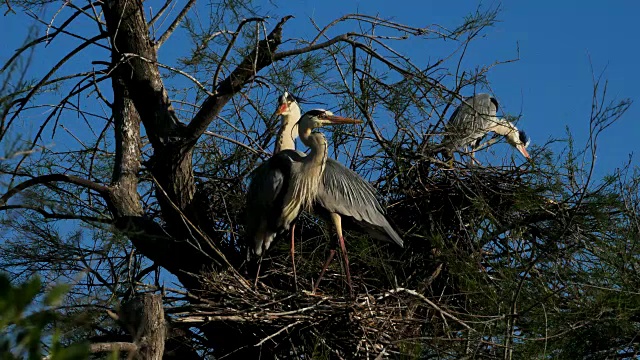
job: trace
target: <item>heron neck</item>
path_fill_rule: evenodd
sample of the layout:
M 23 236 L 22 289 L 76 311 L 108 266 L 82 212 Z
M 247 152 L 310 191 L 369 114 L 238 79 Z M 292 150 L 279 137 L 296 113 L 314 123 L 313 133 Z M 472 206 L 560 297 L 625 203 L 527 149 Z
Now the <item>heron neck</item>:
M 291 182 L 293 185 L 288 197 L 289 201 L 284 211 L 288 213 L 294 213 L 296 208 L 300 208 L 304 210 L 310 210 L 316 198 L 324 171 L 327 155 L 327 142 L 323 134 L 319 133 L 312 133 L 310 129 L 306 129 L 300 132 L 302 142 L 311 149 L 308 155 L 303 158 L 300 171 L 292 172 L 292 178 Z
M 292 104 L 289 108 L 289 112 L 283 116 L 282 126 L 279 134 L 278 135 L 278 140 L 276 146 L 275 152 L 277 153 L 283 150 L 295 150 L 295 138 L 299 135 L 294 129 L 297 122 L 301 116 L 301 112 L 299 106 Z
M 312 168 L 318 167 L 322 172 L 328 153 L 328 144 L 324 135 L 318 132 L 312 133 L 310 129 L 305 130 L 307 131 L 301 132 L 300 137 L 304 145 L 310 148 L 310 152 L 305 158 L 305 166 Z
M 509 122 L 501 118 L 495 117 L 492 119 L 494 122 L 494 126 L 493 124 L 490 130 L 500 135 L 505 136 L 509 135 L 517 130 L 515 126 Z

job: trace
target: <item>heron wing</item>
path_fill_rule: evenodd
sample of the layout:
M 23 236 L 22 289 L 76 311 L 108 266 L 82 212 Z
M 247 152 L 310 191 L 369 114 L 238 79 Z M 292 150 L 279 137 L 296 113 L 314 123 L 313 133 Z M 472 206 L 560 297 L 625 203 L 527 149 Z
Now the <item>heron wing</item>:
M 304 154 L 291 150 L 285 150 L 276 154 L 256 168 L 250 175 L 250 183 L 246 198 L 246 222 L 247 238 L 252 240 L 262 221 L 267 221 L 268 226 L 272 228 L 277 226 L 277 220 L 281 214 L 282 208 L 282 202 L 288 186 L 292 165 L 294 161 L 299 161 Z M 276 231 L 275 227 L 272 231 Z
M 482 93 L 465 99 L 463 103 L 456 108 L 445 127 L 446 134 L 446 142 L 449 146 L 459 148 L 473 143 L 479 140 L 486 135 L 488 129 L 493 123 L 492 119 L 496 116 L 498 104 L 497 100 L 486 93 Z
M 335 160 L 327 159 L 322 183 L 319 189 L 317 203 L 330 212 L 350 217 L 375 238 L 382 240 L 391 241 L 403 247 L 403 241 L 387 220 L 384 209 L 377 198 L 377 191 L 356 173 Z

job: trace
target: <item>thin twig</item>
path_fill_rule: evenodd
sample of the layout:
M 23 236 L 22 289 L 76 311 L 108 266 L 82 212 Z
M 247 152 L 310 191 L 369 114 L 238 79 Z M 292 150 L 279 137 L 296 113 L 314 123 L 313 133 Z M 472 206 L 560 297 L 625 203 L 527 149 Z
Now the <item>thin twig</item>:
M 196 0 L 189 0 L 187 4 L 183 8 L 182 10 L 168 28 L 165 32 L 155 44 L 156 50 L 160 48 L 165 41 L 169 38 L 187 14 L 191 7 L 195 4 Z
M 4 14 L 4 16 L 6 16 L 10 13 L 16 14 L 16 13 L 11 6 L 10 2 L 9 0 L 5 0 L 6 6 L 7 4 L 8 9 Z
M 471 331 L 476 332 L 476 330 L 472 328 L 465 323 L 461 320 L 447 312 L 443 310 L 437 305 L 433 302 L 425 297 L 424 295 L 420 294 L 415 291 L 410 289 L 400 288 L 389 290 L 388 294 L 398 293 L 401 292 L 405 292 L 412 295 L 417 297 L 428 304 L 437 311 L 443 315 L 457 322 L 466 328 Z M 382 297 L 386 297 L 386 295 Z
M 228 141 L 234 144 L 242 147 L 256 154 L 260 154 L 260 152 L 243 143 L 230 138 L 210 131 L 206 131 L 203 133 L 223 140 L 224 140 Z
M 258 343 L 255 345 L 253 346 L 260 346 L 266 341 L 271 339 L 290 328 L 303 322 L 301 321 L 297 321 L 295 322 L 290 324 L 286 326 L 274 333 L 268 336 L 263 339 Z
M 264 18 L 256 17 L 245 19 L 241 21 L 236 30 L 233 34 L 232 38 L 224 52 L 215 71 L 212 84 L 212 88 L 214 92 L 216 88 L 219 75 L 222 67 L 225 62 L 228 55 L 239 35 L 241 30 L 244 25 L 250 22 L 261 22 L 266 20 Z

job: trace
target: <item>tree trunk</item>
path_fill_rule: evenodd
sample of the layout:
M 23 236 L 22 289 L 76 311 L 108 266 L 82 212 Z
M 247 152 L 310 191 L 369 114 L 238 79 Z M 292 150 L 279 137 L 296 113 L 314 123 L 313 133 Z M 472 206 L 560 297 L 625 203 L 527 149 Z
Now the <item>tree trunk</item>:
M 162 302 L 162 296 L 159 294 L 144 294 L 136 297 L 122 305 L 119 313 L 120 319 L 133 338 L 133 342 L 137 345 L 137 354 L 140 359 L 149 360 L 161 360 L 164 353 L 166 334 L 166 327 Z
M 195 192 L 195 185 L 192 163 L 192 148 L 183 142 L 185 126 L 178 122 L 158 70 L 156 49 L 150 38 L 141 1 L 108 0 L 103 6 L 112 49 L 114 104 L 114 116 L 116 128 L 116 160 L 110 195 L 116 226 L 130 237 L 137 249 L 152 260 L 175 274 L 185 286 L 197 285 L 191 275 L 199 273 L 203 265 L 212 263 L 193 243 L 199 240 L 192 237 L 185 241 L 186 236 L 193 233 L 188 231 L 182 214 L 187 214 Z M 167 227 L 161 228 L 154 219 L 144 218 L 137 187 L 140 167 L 140 123 L 141 121 L 154 149 L 153 157 L 148 164 L 156 184 L 157 198 L 162 210 L 162 217 Z
M 193 199 L 195 188 L 192 164 L 192 146 L 186 145 L 184 140 L 186 127 L 178 121 L 163 83 L 157 64 L 157 50 L 149 36 L 148 26 L 144 16 L 143 5 L 140 0 L 129 1 L 111 0 L 103 5 L 107 27 L 110 36 L 115 77 L 122 80 L 140 118 L 154 150 L 154 155 L 150 165 L 151 171 L 157 182 L 158 190 L 158 199 L 163 210 L 170 219 L 177 209 L 184 212 Z M 134 127 L 137 122 L 134 116 L 128 120 L 128 129 L 135 131 Z M 124 92 L 119 86 L 114 86 L 114 91 Z M 116 99 L 123 95 L 117 94 Z M 181 224 L 182 220 L 174 223 Z
M 140 146 L 140 118 L 120 73 L 116 72 L 112 79 L 114 101 L 113 106 L 113 115 L 115 126 L 115 161 L 111 189 L 111 198 L 114 205 L 112 210 L 115 217 L 128 216 L 140 216 L 143 212 L 138 191 L 138 174 L 140 170 L 140 159 L 141 155 Z M 117 59 L 113 58 L 112 62 L 115 67 Z

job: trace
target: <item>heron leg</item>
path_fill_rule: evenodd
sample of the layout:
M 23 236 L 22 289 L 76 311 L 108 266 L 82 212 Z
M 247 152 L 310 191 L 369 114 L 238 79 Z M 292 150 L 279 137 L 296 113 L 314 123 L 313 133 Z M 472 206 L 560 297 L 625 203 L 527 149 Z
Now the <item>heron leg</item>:
M 471 158 L 472 160 L 474 165 L 476 165 L 480 166 L 481 164 L 475 157 L 475 153 L 480 147 L 481 149 L 482 142 L 482 138 L 478 138 L 475 142 L 471 147 Z M 484 144 L 487 146 L 482 146 L 482 148 L 486 147 L 492 144 L 490 139 L 487 143 Z
M 298 291 L 297 282 L 297 277 L 295 261 L 295 254 L 294 237 L 295 223 L 293 223 L 291 227 L 291 256 L 292 264 L 294 279 L 294 283 L 296 291 L 297 292 Z
M 332 213 L 331 215 L 336 231 L 338 237 L 341 250 L 343 254 L 343 258 L 345 263 L 345 269 L 350 295 L 353 296 L 353 291 L 349 267 L 349 263 L 345 244 L 342 232 L 341 222 L 341 218 L 337 213 Z
M 312 292 L 313 293 L 315 293 L 324 274 L 329 265 L 333 258 L 337 250 L 331 249 L 330 254 L 325 263 L 319 276 L 319 277 L 314 285 Z
M 259 277 L 260 270 L 261 268 L 261 263 L 263 258 L 261 255 L 258 261 L 258 267 L 256 273 L 256 277 L 254 283 L 254 288 L 258 289 L 257 288 L 257 285 Z
M 475 149 L 472 149 L 471 152 L 470 156 L 471 156 L 472 163 L 475 165 L 480 165 L 480 163 L 475 157 Z
M 350 273 L 349 266 L 349 262 L 343 236 L 340 234 L 339 240 L 341 249 L 345 263 L 345 268 L 347 280 L 350 296 L 353 297 L 353 288 L 352 286 Z

